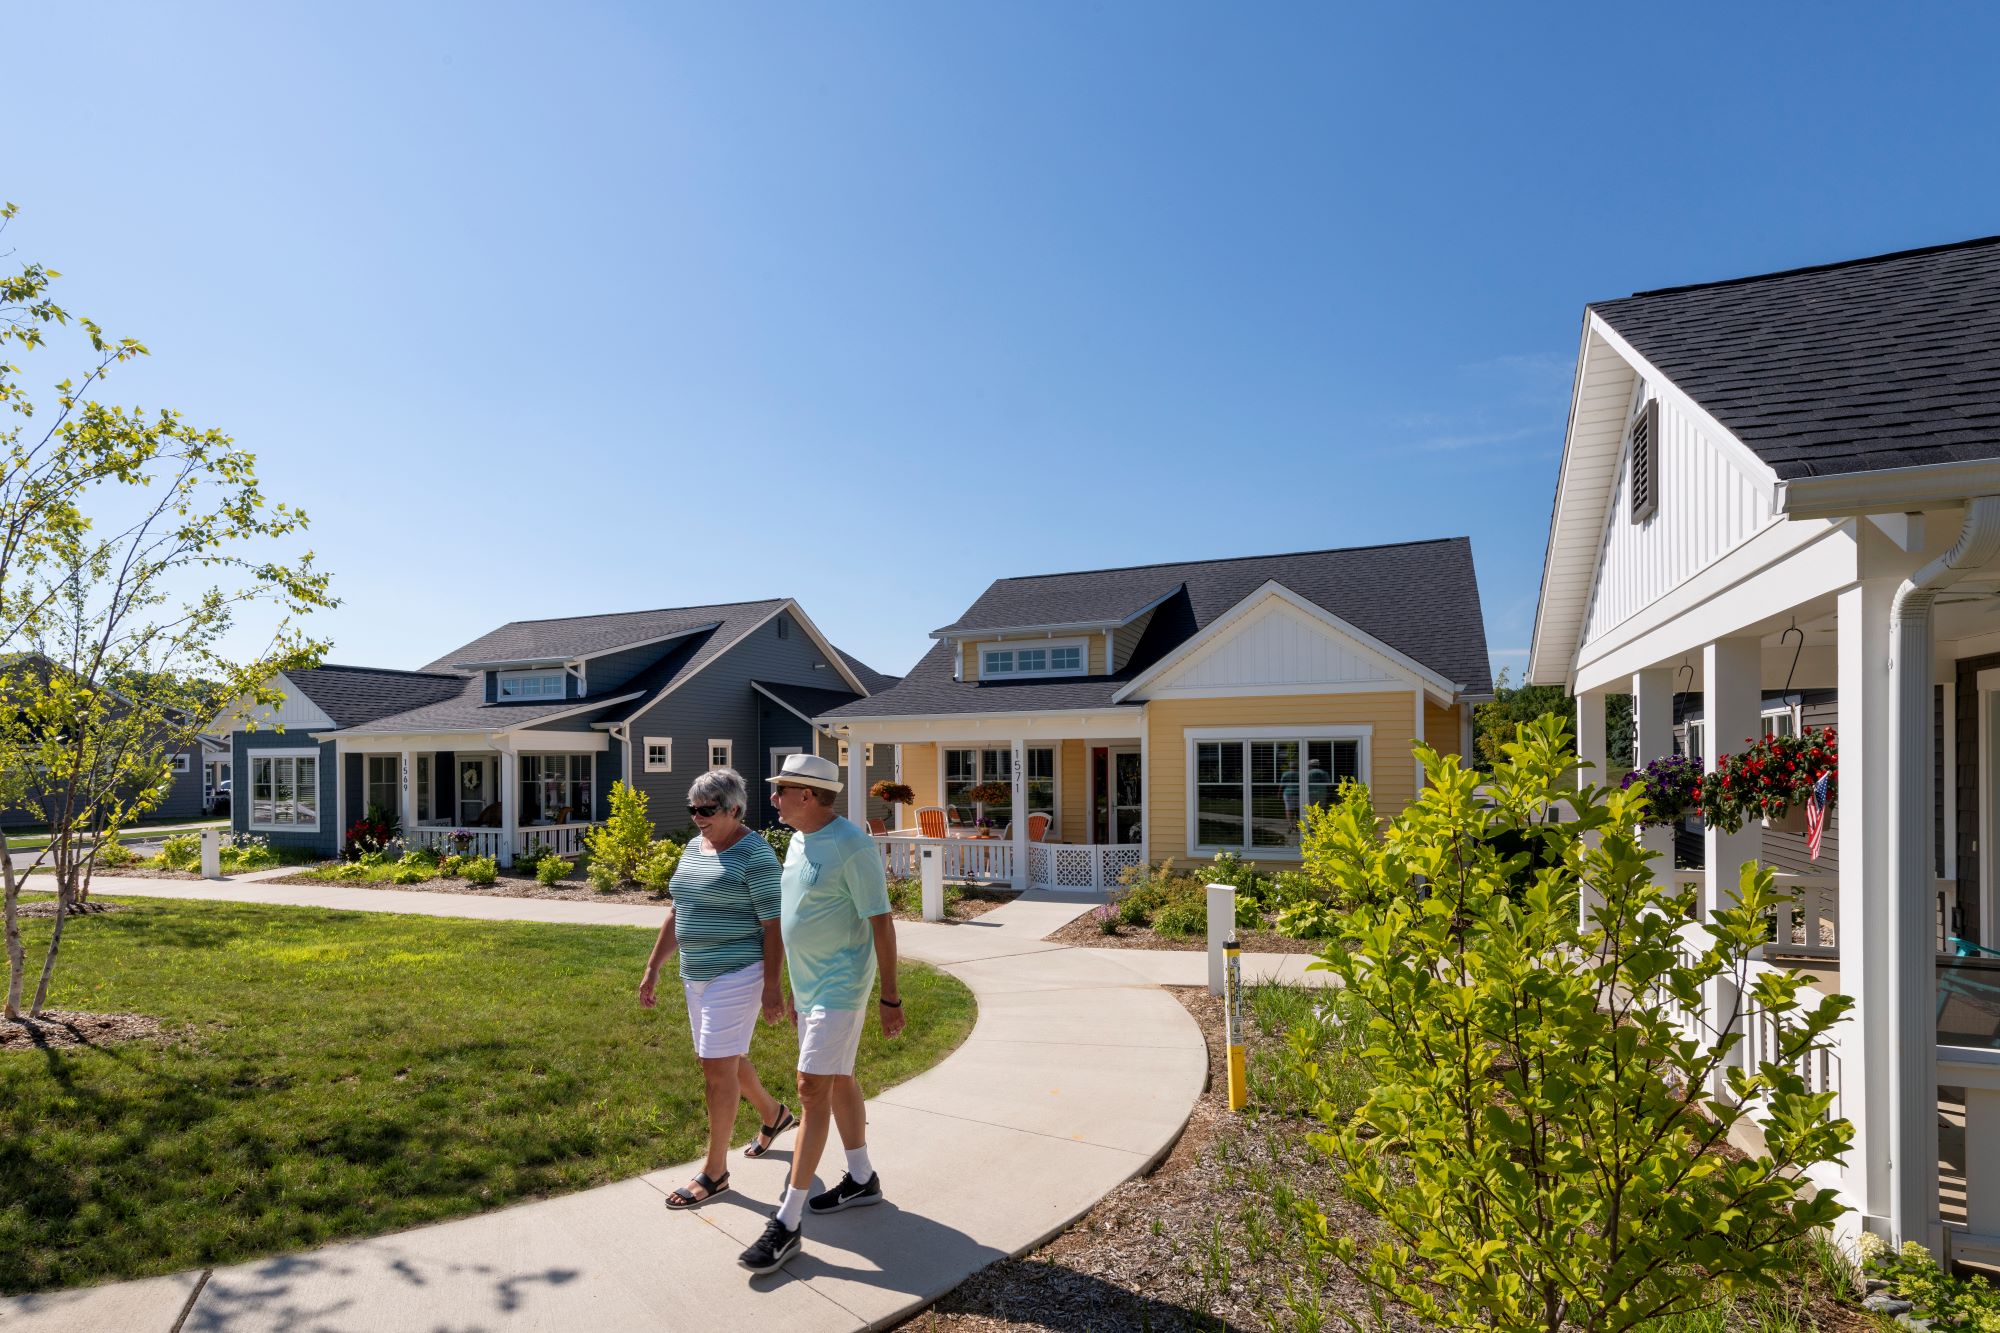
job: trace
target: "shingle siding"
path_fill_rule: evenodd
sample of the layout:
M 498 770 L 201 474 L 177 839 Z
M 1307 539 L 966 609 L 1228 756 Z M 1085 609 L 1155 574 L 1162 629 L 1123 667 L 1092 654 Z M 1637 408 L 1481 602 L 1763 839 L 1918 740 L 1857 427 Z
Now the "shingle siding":
M 337 793 L 338 782 L 333 742 L 315 742 L 303 734 L 240 730 L 232 734 L 232 799 L 231 828 L 237 832 L 253 832 L 274 847 L 305 848 L 330 857 L 335 854 L 338 812 Z M 250 829 L 249 819 L 252 796 L 252 773 L 248 758 L 257 751 L 315 749 L 319 756 L 319 827 L 315 831 Z

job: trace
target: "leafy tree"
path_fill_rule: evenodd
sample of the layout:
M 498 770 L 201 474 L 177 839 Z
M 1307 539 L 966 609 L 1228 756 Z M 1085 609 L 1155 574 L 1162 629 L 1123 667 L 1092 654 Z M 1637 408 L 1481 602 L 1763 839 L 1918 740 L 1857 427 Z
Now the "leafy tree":
M 92 396 L 115 366 L 147 353 L 137 340 L 109 338 L 92 320 L 71 316 L 49 294 L 57 274 L 36 263 L 0 278 L 0 354 L 50 353 L 49 336 L 73 325 L 90 345 L 87 371 L 54 383 L 53 410 L 39 420 L 18 364 L 0 361 L 0 398 L 13 414 L 0 433 L 0 732 L 0 807 L 33 810 L 48 824 L 57 911 L 30 1012 L 40 1014 L 57 961 L 66 916 L 87 894 L 102 849 L 115 845 L 117 831 L 157 804 L 171 779 L 168 754 L 193 747 L 201 725 L 235 697 L 275 703 L 274 675 L 316 661 L 324 646 L 299 630 L 295 618 L 334 603 L 310 553 L 288 557 L 269 548 L 304 531 L 307 516 L 284 504 L 266 503 L 251 456 L 220 431 L 195 427 L 174 411 L 131 409 L 105 404 Z M 18 922 L 19 875 L 2 829 L 0 859 L 9 983 L 4 1012 L 19 1018 L 26 966 Z M 228 646 L 240 616 L 255 606 L 276 613 L 263 649 L 244 657 Z M 11 203 L 0 209 L 0 228 L 16 213 Z
M 1508 671 L 1503 667 L 1495 683 L 1495 700 L 1475 707 L 1474 763 L 1481 771 L 1489 771 L 1504 758 L 1504 747 L 1513 741 L 1516 727 L 1546 714 L 1554 714 L 1574 724 L 1576 709 L 1575 700 L 1556 686 L 1510 685 Z M 1608 697 L 1606 712 L 1608 762 L 1611 773 L 1594 775 L 1600 780 L 1618 776 L 1638 765 L 1642 758 L 1635 755 L 1636 730 L 1633 697 L 1629 694 L 1613 694 Z
M 648 813 L 649 798 L 645 793 L 621 780 L 614 782 L 609 795 L 610 816 L 604 823 L 585 831 L 584 837 L 588 859 L 587 876 L 595 887 L 606 889 L 639 882 L 639 870 L 653 844 L 653 825 Z
M 1307 1210 L 1307 1244 L 1345 1259 L 1379 1294 L 1402 1301 L 1427 1323 L 1457 1328 L 1618 1330 L 1700 1309 L 1743 1288 L 1773 1281 L 1791 1244 L 1845 1211 L 1830 1193 L 1814 1197 L 1800 1170 L 1846 1151 L 1852 1127 L 1830 1116 L 1831 1094 L 1809 1092 L 1796 1069 L 1822 1048 L 1850 1001 L 1836 995 L 1807 1008 L 1795 975 L 1765 970 L 1748 979 L 1748 961 L 1779 901 L 1768 869 L 1744 866 L 1739 905 L 1711 913 L 1705 942 L 1683 948 L 1692 895 L 1657 887 L 1638 837 L 1644 787 L 1567 789 L 1575 756 L 1560 718 L 1550 715 L 1523 726 L 1487 780 L 1418 745 L 1429 783 L 1418 802 L 1380 831 L 1358 828 L 1329 843 L 1322 864 L 1356 905 L 1325 961 L 1368 1015 L 1365 1062 L 1373 1090 L 1351 1121 L 1338 1116 L 1330 1088 L 1320 1104 L 1327 1132 L 1312 1141 L 1345 1162 L 1348 1189 L 1382 1218 L 1388 1237 L 1367 1248 Z M 1753 997 L 1776 1028 L 1775 1060 L 1744 1067 L 1734 1034 L 1690 1041 L 1674 1015 L 1700 1012 L 1704 992 Z M 1549 851 L 1525 890 L 1508 888 L 1527 858 L 1496 853 L 1497 829 L 1542 842 Z M 1742 1159 L 1719 1151 L 1732 1126 L 1749 1117 L 1763 1130 L 1765 1152 Z M 1582 885 L 1603 901 L 1587 926 L 1578 923 Z M 1732 1033 L 1746 1001 L 1738 997 L 1718 1030 Z M 1309 1077 L 1320 1077 L 1310 1051 L 1297 1055 Z M 1575 818 L 1562 818 L 1559 796 L 1574 801 Z

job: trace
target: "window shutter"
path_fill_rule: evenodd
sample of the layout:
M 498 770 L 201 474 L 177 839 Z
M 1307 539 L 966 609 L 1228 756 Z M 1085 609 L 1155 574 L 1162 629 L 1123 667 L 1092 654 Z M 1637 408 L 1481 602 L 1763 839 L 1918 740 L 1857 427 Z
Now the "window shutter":
M 1633 420 L 1630 434 L 1631 522 L 1642 522 L 1657 511 L 1658 469 L 1657 446 L 1659 405 L 1657 399 L 1648 401 Z

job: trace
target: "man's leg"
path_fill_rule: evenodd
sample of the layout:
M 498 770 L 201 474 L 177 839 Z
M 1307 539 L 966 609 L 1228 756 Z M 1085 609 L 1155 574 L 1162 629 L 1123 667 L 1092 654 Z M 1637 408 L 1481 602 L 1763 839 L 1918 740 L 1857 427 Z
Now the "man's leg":
M 874 1170 L 866 1148 L 866 1116 L 865 1103 L 857 1077 L 851 1074 L 838 1078 L 832 1093 L 832 1114 L 837 1125 L 845 1152 L 847 1173 L 855 1183 L 864 1185 L 874 1178 Z
M 832 1095 L 839 1076 L 801 1073 L 796 1078 L 801 1107 L 801 1125 L 795 1143 L 790 1182 L 794 1188 L 809 1189 L 829 1135 Z

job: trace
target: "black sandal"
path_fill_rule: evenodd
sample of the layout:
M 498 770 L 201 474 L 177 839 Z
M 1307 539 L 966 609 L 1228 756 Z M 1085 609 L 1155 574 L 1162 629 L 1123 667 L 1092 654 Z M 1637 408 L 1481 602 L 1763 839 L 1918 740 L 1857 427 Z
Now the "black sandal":
M 756 1159 L 768 1154 L 774 1149 L 776 1136 L 796 1126 L 798 1122 L 790 1110 L 781 1104 L 779 1117 L 776 1123 L 760 1126 L 760 1138 L 763 1142 L 754 1142 L 745 1148 L 744 1153 L 747 1158 Z
M 712 1180 L 706 1173 L 698 1173 L 690 1183 L 706 1192 L 697 1197 L 688 1187 L 677 1188 L 669 1194 L 666 1200 L 666 1207 L 671 1210 L 686 1210 L 696 1208 L 727 1191 L 729 1187 L 729 1174 L 726 1170 L 719 1179 Z

